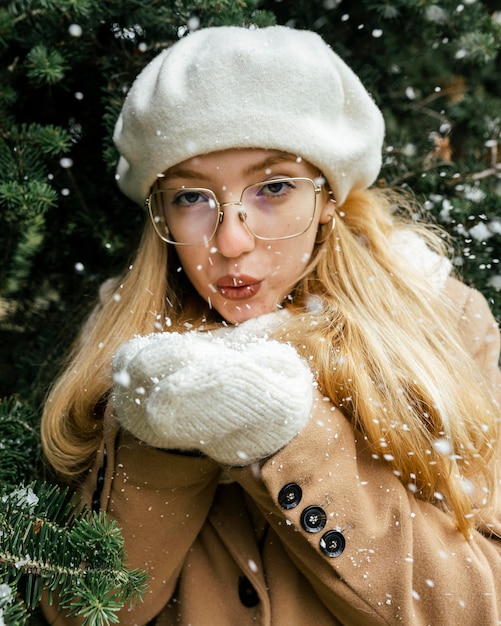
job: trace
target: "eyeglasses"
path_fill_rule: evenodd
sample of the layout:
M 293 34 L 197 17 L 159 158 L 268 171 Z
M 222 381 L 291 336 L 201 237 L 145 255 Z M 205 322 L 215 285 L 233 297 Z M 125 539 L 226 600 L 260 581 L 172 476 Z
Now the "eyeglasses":
M 224 209 L 232 204 L 238 207 L 238 216 L 255 238 L 267 241 L 282 240 L 296 237 L 306 232 L 311 225 L 315 214 L 317 197 L 322 189 L 322 185 L 309 178 L 276 178 L 253 184 L 244 188 L 238 201 L 220 203 L 211 189 L 185 187 L 160 189 L 152 192 L 146 202 L 155 230 L 164 241 L 176 245 L 194 245 L 207 244 L 215 235 L 224 218 Z

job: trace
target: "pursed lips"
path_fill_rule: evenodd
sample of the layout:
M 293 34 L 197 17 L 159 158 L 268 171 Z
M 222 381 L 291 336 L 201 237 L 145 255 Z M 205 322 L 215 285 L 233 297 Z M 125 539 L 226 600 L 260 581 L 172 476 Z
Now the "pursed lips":
M 216 283 L 217 291 L 224 297 L 230 300 L 242 300 L 250 298 L 257 294 L 261 287 L 262 281 L 254 277 L 246 275 L 228 275 L 220 278 Z

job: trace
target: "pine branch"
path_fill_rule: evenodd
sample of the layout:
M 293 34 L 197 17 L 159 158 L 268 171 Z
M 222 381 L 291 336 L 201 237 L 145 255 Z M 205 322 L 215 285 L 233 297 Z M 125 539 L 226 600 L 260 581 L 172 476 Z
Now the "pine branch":
M 52 85 L 62 80 L 68 67 L 63 56 L 55 49 L 50 50 L 44 45 L 36 45 L 28 54 L 27 59 L 29 64 L 27 73 L 28 77 L 32 79 L 35 84 L 43 85 L 44 84 Z
M 137 602 L 145 591 L 146 575 L 138 570 L 128 571 L 124 565 L 125 558 L 123 540 L 115 521 L 111 521 L 103 514 L 90 513 L 69 498 L 67 489 L 62 491 L 53 485 L 31 483 L 4 494 L 0 500 L 0 532 L 2 539 L 0 550 L 0 590 L 9 601 L 5 606 L 19 612 L 19 624 L 23 624 L 22 608 L 27 615 L 37 607 L 45 590 L 51 603 L 59 597 L 59 606 L 70 615 L 83 617 L 84 626 L 118 623 L 116 613 L 128 602 Z

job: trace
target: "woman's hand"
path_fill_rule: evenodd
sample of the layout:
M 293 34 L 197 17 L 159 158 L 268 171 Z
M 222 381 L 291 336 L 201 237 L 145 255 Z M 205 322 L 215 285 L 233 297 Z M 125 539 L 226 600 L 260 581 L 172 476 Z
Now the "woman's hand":
M 308 420 L 312 405 L 313 377 L 308 367 L 291 346 L 267 339 L 267 320 L 263 322 L 266 332 L 256 334 L 256 320 L 250 320 L 251 333 L 245 331 L 245 324 L 224 332 L 157 333 L 129 341 L 120 348 L 113 361 L 114 381 L 114 406 L 116 415 L 124 427 L 137 437 L 150 445 L 161 448 L 200 451 L 221 463 L 231 465 L 246 465 L 275 453 L 300 432 Z

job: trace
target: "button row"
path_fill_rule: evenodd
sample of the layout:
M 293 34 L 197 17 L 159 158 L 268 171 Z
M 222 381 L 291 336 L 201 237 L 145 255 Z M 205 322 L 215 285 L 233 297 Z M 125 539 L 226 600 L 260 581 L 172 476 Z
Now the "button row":
M 300 518 L 301 527 L 307 532 L 312 533 L 317 533 L 322 531 L 326 525 L 327 521 L 327 516 L 324 510 L 319 506 L 313 505 L 305 508 L 302 512 Z M 340 556 L 345 548 L 346 542 L 344 536 L 341 532 L 334 530 L 329 530 L 323 534 L 320 539 L 319 546 L 320 550 L 327 556 L 333 558 Z M 296 483 L 287 483 L 280 491 L 278 495 L 278 501 L 281 507 L 286 510 L 292 509 L 298 506 L 302 498 L 302 488 Z

